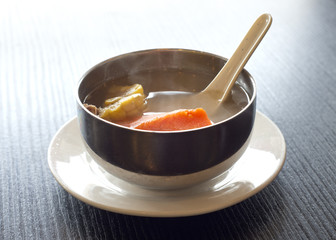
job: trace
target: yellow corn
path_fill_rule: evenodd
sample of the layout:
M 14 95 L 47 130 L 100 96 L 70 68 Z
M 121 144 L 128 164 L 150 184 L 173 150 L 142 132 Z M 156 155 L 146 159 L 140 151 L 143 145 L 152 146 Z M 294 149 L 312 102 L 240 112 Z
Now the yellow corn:
M 111 98 L 105 100 L 105 107 L 99 109 L 99 115 L 100 117 L 109 121 L 122 121 L 127 120 L 133 118 L 137 116 L 141 116 L 146 104 L 145 97 L 142 86 L 139 84 L 135 84 L 130 86 L 116 86 L 111 89 L 109 94 L 113 94 Z

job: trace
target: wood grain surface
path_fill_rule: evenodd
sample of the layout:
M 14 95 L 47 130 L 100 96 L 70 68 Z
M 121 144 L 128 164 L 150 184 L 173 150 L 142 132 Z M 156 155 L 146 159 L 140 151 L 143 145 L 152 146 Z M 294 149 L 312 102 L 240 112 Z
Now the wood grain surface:
M 201 1 L 156 1 L 152 0 L 136 1 L 70 1 L 15 0 L 1 2 L 0 9 L 0 239 L 336 239 L 336 41 L 336 1 L 332 0 L 236 1 L 217 0 Z M 265 11 L 273 15 L 273 25 L 246 67 L 256 80 L 258 89 L 258 109 L 275 122 L 281 130 L 287 142 L 287 156 L 285 165 L 276 179 L 258 194 L 229 208 L 200 216 L 177 218 L 156 218 L 127 216 L 94 208 L 72 197 L 56 182 L 49 169 L 47 161 L 47 150 L 52 137 L 62 125 L 76 114 L 75 103 L 75 87 L 82 75 L 92 66 L 106 59 L 120 54 L 138 50 L 157 48 L 184 48 L 206 51 L 227 57 L 231 55 L 255 19 Z

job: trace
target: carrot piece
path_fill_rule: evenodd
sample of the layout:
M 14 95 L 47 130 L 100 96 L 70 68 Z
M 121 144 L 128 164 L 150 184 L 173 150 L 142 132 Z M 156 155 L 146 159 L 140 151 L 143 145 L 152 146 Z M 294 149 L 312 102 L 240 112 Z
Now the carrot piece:
M 138 120 L 131 124 L 131 127 L 134 127 L 136 129 L 148 130 L 161 131 L 167 131 L 184 130 L 198 128 L 206 126 L 213 124 L 208 117 L 204 109 L 200 108 L 196 109 L 184 109 L 162 114 L 155 114 L 151 116 L 145 116 L 141 119 Z

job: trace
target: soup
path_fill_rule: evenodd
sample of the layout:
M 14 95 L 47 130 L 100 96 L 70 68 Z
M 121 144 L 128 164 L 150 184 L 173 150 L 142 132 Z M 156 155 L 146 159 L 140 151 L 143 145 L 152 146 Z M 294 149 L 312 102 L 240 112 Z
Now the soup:
M 116 86 L 116 83 L 124 85 L 139 83 L 144 86 L 144 92 L 148 105 L 142 109 L 143 111 L 143 115 L 150 115 L 163 112 L 174 111 L 184 108 L 183 104 L 176 109 L 176 103 L 186 96 L 184 95 L 195 94 L 203 89 L 194 89 L 195 81 L 198 82 L 197 86 L 203 85 L 205 87 L 207 83 L 204 79 L 209 79 L 208 75 L 196 74 L 198 75 L 186 71 L 182 71 L 176 76 L 176 69 L 168 70 L 167 68 L 164 75 L 166 79 L 162 79 L 162 70 L 141 72 L 134 75 L 118 79 L 109 80 L 100 85 L 87 95 L 84 101 L 85 104 L 93 105 L 99 107 L 103 107 L 108 99 L 116 96 L 111 96 L 111 93 Z M 240 85 L 237 84 L 233 87 L 231 96 L 226 101 L 221 104 L 215 114 L 211 114 L 210 119 L 213 123 L 217 123 L 233 116 L 239 112 L 248 104 L 250 99 L 245 91 Z M 207 105 L 206 101 L 199 104 L 202 105 Z M 160 77 L 160 81 L 154 81 Z M 196 108 L 201 107 L 196 104 Z M 111 121 L 117 123 L 119 121 Z

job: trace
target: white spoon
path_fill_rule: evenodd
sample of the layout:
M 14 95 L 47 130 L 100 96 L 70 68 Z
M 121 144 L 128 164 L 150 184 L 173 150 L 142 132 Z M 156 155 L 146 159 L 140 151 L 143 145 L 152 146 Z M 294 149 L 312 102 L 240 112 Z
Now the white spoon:
M 231 94 L 231 90 L 240 73 L 255 50 L 267 32 L 271 25 L 272 21 L 271 15 L 267 14 L 263 14 L 256 20 L 230 59 L 226 63 L 209 85 L 202 91 L 198 93 L 166 91 L 160 92 L 151 92 L 147 98 L 147 112 L 166 112 L 179 109 L 186 109 L 202 107 L 207 113 L 209 117 L 217 115 L 218 108 L 227 98 Z

